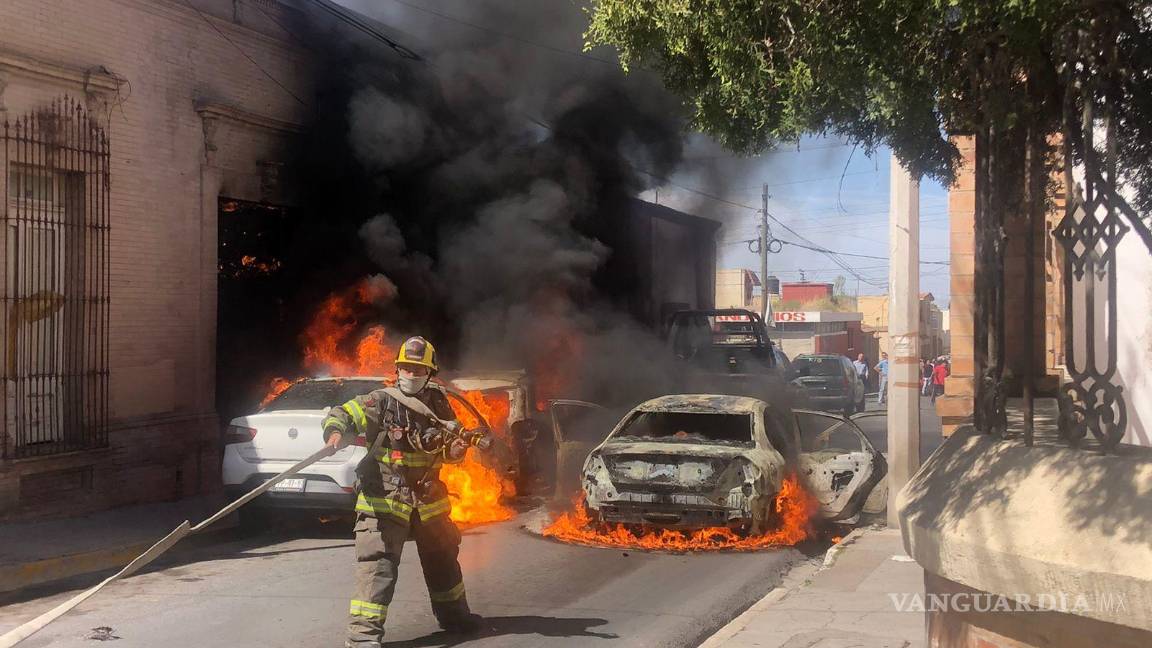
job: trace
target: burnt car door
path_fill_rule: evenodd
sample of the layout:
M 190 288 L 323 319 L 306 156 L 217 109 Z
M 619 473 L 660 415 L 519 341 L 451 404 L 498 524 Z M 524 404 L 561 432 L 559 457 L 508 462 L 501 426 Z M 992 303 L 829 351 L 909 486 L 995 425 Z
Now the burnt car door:
M 597 404 L 578 400 L 552 400 L 549 408 L 556 448 L 555 484 L 554 498 L 566 503 L 580 491 L 580 478 L 584 463 L 589 453 L 601 443 L 611 432 L 618 420 L 609 410 Z
M 832 521 L 851 519 L 860 512 L 869 495 L 887 472 L 886 461 L 870 442 L 861 428 L 852 419 L 828 413 L 809 410 L 792 410 L 800 438 L 799 474 L 820 505 L 822 517 Z

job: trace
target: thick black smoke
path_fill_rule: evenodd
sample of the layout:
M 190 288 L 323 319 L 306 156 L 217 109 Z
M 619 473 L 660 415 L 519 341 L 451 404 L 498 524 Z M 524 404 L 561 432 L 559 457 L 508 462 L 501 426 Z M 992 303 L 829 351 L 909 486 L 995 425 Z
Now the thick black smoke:
M 641 75 L 624 76 L 615 65 L 579 55 L 584 19 L 578 8 L 559 0 L 543 2 L 430 2 L 420 6 L 546 45 L 536 46 L 388 2 L 349 4 L 394 30 L 389 33 L 425 58 L 421 61 L 402 60 L 381 44 L 327 37 L 313 24 L 314 40 L 324 42 L 319 109 L 298 172 L 308 180 L 307 212 L 317 217 L 301 229 L 299 244 L 327 251 L 300 281 L 315 288 L 304 299 L 313 299 L 333 283 L 382 272 L 396 287 L 396 295 L 379 317 L 400 334 L 423 332 L 445 350 L 444 357 L 456 367 L 538 367 L 543 358 L 573 378 L 568 395 L 624 403 L 666 391 L 675 371 L 668 350 L 653 332 L 633 321 L 626 309 L 636 290 L 627 220 L 636 195 L 672 172 L 681 160 L 684 121 L 677 103 L 654 80 Z

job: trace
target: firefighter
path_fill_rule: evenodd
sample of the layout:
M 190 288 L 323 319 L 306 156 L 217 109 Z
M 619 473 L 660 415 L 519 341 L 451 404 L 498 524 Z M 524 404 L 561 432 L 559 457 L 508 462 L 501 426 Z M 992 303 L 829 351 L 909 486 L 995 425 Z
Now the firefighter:
M 434 347 L 422 337 L 411 337 L 400 348 L 396 358 L 397 386 L 379 389 L 330 409 L 323 423 L 327 445 L 340 449 L 362 435 L 370 451 L 357 469 L 360 487 L 356 502 L 355 544 L 357 560 L 356 590 L 350 604 L 347 647 L 377 648 L 382 640 L 389 605 L 394 594 L 402 550 L 407 539 L 415 540 L 434 614 L 441 628 L 449 632 L 470 634 L 480 630 L 480 617 L 470 612 L 458 559 L 460 532 L 449 517 L 451 507 L 446 486 L 439 478 L 440 464 L 461 462 L 470 445 L 485 446 L 475 441 L 486 438 L 484 431 L 462 434 L 443 388 L 429 380 L 438 371 Z

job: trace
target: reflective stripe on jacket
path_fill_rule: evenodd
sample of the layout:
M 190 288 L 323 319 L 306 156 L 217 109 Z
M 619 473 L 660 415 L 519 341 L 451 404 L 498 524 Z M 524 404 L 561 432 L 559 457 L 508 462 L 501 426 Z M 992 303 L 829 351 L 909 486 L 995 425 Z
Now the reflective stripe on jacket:
M 386 423 L 410 430 L 421 430 L 432 424 L 427 417 L 406 407 L 380 389 L 354 398 L 339 406 L 331 408 L 322 423 L 326 437 L 339 432 L 347 444 L 359 437 L 364 437 L 366 446 L 372 447 L 380 433 L 385 435 L 374 454 L 371 470 L 359 470 L 361 491 L 357 498 L 355 510 L 377 517 L 388 515 L 407 525 L 414 510 L 424 520 L 450 513 L 451 507 L 446 488 L 439 478 L 440 467 L 444 461 L 440 453 L 426 453 L 411 447 L 405 435 L 395 440 L 384 427 Z M 455 420 L 455 416 L 443 391 L 431 384 L 419 397 L 440 419 Z

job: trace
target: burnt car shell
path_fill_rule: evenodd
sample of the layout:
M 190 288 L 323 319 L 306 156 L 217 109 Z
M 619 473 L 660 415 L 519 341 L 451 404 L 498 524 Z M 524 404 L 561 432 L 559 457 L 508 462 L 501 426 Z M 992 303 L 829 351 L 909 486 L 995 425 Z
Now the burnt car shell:
M 768 441 L 764 429 L 766 403 L 754 398 L 718 395 L 676 395 L 646 401 L 627 415 L 585 461 L 582 483 L 587 508 L 605 522 L 679 529 L 727 526 L 750 531 L 759 530 L 769 519 L 772 502 L 780 486 L 784 465 L 783 455 Z M 693 428 L 662 437 L 663 429 L 650 438 L 630 436 L 647 421 L 650 427 L 671 424 Z M 724 428 L 730 439 L 706 437 L 715 425 Z

